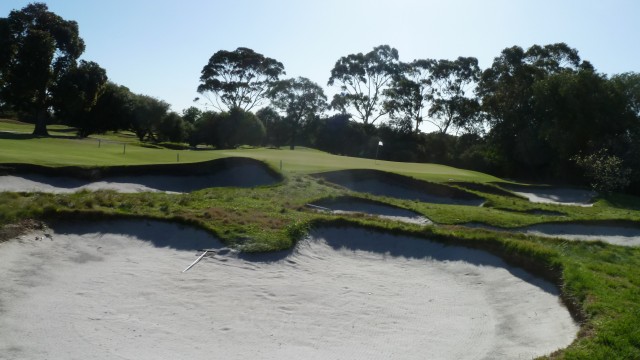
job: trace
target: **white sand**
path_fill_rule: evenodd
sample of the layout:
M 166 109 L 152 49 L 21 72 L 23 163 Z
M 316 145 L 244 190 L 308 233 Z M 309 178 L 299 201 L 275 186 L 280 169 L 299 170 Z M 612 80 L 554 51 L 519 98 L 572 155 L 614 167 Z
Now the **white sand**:
M 539 236 L 558 238 L 575 241 L 593 241 L 597 240 L 616 245 L 627 246 L 640 246 L 640 228 L 620 225 L 583 224 L 569 223 L 552 223 L 538 224 L 520 228 L 509 229 L 496 227 L 483 224 L 473 223 L 469 223 L 464 226 L 478 228 L 482 228 L 497 231 L 516 232 Z
M 431 220 L 419 214 L 409 210 L 387 205 L 382 203 L 377 203 L 349 198 L 351 199 L 342 199 L 334 201 L 320 201 L 310 205 L 313 209 L 323 211 L 328 211 L 335 214 L 364 214 L 371 215 L 390 220 L 420 225 L 425 225 L 434 224 Z M 312 206 L 320 206 L 315 208 Z
M 554 187 L 544 188 L 534 187 L 530 188 L 518 187 L 501 186 L 516 194 L 526 197 L 529 201 L 537 203 L 544 203 L 579 206 L 588 207 L 593 206 L 592 202 L 597 193 L 590 190 L 571 188 L 558 188 Z
M 549 223 L 530 226 L 523 229 L 524 232 L 534 235 L 561 238 L 569 240 L 584 241 L 591 241 L 600 240 L 611 244 L 625 246 L 640 246 L 640 228 L 636 228 L 624 226 L 606 225 L 574 224 L 554 224 Z
M 108 177 L 100 181 L 90 181 L 67 177 L 54 177 L 35 174 L 13 175 L 0 176 L 0 191 L 25 192 L 71 193 L 83 190 L 93 191 L 102 190 L 112 190 L 124 193 L 149 192 L 165 191 L 171 193 L 182 193 L 200 190 L 205 188 L 225 186 L 250 187 L 275 183 L 276 179 L 260 166 L 253 164 L 243 164 L 208 175 L 186 176 L 176 176 L 170 175 L 158 176 L 152 175 Z
M 520 270 L 505 265 L 500 259 L 481 251 L 380 234 L 360 229 L 326 229 L 314 232 L 309 240 L 301 242 L 293 252 L 247 258 L 233 253 L 205 258 L 186 273 L 180 272 L 196 258 L 197 252 L 175 249 L 222 246 L 202 231 L 156 222 L 117 222 L 55 228 L 50 237 L 34 240 L 35 234 L 0 244 L 0 351 L 2 359 L 449 359 L 530 359 L 570 345 L 579 329 L 559 301 L 555 287 Z

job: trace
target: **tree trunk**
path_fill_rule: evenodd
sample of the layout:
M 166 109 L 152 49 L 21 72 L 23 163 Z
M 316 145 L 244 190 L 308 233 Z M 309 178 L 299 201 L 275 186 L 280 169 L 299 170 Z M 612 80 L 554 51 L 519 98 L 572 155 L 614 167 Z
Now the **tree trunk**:
M 296 137 L 297 127 L 298 126 L 294 125 L 292 127 L 291 137 L 290 150 L 294 150 L 295 148 L 295 143 Z
M 46 123 L 47 119 L 45 111 L 39 110 L 37 110 L 36 113 L 35 126 L 34 130 L 32 134 L 36 136 L 49 136 Z

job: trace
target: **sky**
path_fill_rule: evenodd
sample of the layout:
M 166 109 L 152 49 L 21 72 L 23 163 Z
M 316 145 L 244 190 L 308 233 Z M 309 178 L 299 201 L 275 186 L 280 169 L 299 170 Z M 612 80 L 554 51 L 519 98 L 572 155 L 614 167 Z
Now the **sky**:
M 152 96 L 168 102 L 177 113 L 193 105 L 204 108 L 201 104 L 194 103 L 201 70 L 215 52 L 245 47 L 282 62 L 288 77 L 306 77 L 322 86 L 329 98 L 339 89 L 327 86 L 331 69 L 339 58 L 350 54 L 370 52 L 377 45 L 387 44 L 398 50 L 401 61 L 409 62 L 418 59 L 454 59 L 461 55 L 477 57 L 481 68 L 487 68 L 503 49 L 516 45 L 527 48 L 535 44 L 542 45 L 563 42 L 578 50 L 582 59 L 590 61 L 598 71 L 610 75 L 626 72 L 640 72 L 640 20 L 640 0 L 393 0 L 128 0 L 43 0 L 53 12 L 68 20 L 76 20 L 87 49 L 80 59 L 96 62 L 105 69 L 110 80 L 127 87 L 134 92 Z M 6 17 L 12 9 L 21 9 L 33 0 L 0 0 L 0 17 Z

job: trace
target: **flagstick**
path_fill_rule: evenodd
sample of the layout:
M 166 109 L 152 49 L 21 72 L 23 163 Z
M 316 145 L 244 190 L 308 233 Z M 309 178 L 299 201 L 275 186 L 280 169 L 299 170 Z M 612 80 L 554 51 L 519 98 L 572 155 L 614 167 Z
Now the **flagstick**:
M 376 164 L 377 164 L 377 160 L 378 156 L 379 148 L 382 144 L 382 143 L 383 142 L 379 141 L 377 146 L 376 148 L 375 163 Z

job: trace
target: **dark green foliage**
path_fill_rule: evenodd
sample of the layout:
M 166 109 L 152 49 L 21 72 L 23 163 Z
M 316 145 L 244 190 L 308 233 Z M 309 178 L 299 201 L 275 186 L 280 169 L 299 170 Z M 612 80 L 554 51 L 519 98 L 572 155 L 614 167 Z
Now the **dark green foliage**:
M 129 129 L 130 124 L 133 120 L 135 103 L 135 95 L 126 87 L 111 82 L 107 82 L 104 87 L 102 92 L 92 109 L 90 116 L 85 119 L 81 124 L 76 124 L 80 132 L 87 135 L 97 133 L 102 133 L 106 131 L 116 131 Z
M 284 118 L 278 114 L 274 108 L 269 106 L 261 109 L 256 113 L 256 115 L 264 125 L 266 133 L 264 145 L 271 146 L 278 148 L 284 144 L 288 137 L 289 133 L 287 124 Z
M 228 118 L 228 122 L 223 122 L 223 126 L 229 129 L 230 135 L 227 142 L 224 145 L 224 147 L 235 147 L 241 145 L 245 145 L 258 146 L 262 144 L 266 133 L 263 123 L 252 113 L 238 109 L 234 109 L 229 112 Z
M 45 3 L 32 3 L 20 10 L 11 11 L 8 18 L 0 19 L 0 32 L 2 36 L 0 43 L 0 97 L 0 103 L 27 114 L 36 123 L 34 135 L 48 135 L 46 127 L 48 109 L 51 105 L 51 88 L 66 72 L 75 67 L 76 61 L 85 49 L 83 40 L 79 37 L 78 24 L 74 21 L 68 21 L 49 11 Z
M 181 116 L 174 112 L 170 112 L 162 118 L 154 125 L 153 130 L 157 140 L 161 142 L 167 141 L 172 142 L 181 142 L 186 141 L 190 123 L 185 122 Z
M 161 100 L 145 95 L 135 95 L 133 101 L 133 112 L 130 124 L 129 123 L 130 128 L 142 142 L 146 138 L 153 138 L 154 134 L 153 130 L 158 123 L 165 117 L 169 108 L 169 104 Z
M 610 193 L 614 191 L 620 191 L 625 189 L 630 183 L 631 170 L 624 166 L 622 159 L 614 155 L 610 155 L 606 149 L 604 149 L 589 155 L 583 156 L 577 156 L 572 158 L 585 172 L 586 176 L 590 181 L 591 187 L 595 190 L 604 193 Z
M 251 49 L 241 47 L 233 51 L 221 50 L 212 55 L 207 64 L 203 67 L 197 91 L 205 96 L 215 108 L 221 111 L 237 108 L 247 111 L 260 104 L 265 97 L 273 82 L 277 81 L 279 77 L 285 73 L 283 64 L 256 52 Z M 210 92 L 215 99 L 208 97 Z
M 248 145 L 257 146 L 262 144 L 266 133 L 263 123 L 252 113 L 239 109 L 235 109 L 229 112 L 220 113 L 212 112 L 204 112 L 193 126 L 193 131 L 189 138 L 190 145 L 203 144 L 210 145 L 218 149 L 225 149 L 234 148 L 241 145 Z
M 324 111 L 327 107 L 326 101 L 327 99 L 321 87 L 307 78 L 300 77 L 298 78 L 276 82 L 269 94 L 272 104 L 276 108 L 280 110 L 285 114 L 284 120 L 289 130 L 289 141 L 290 149 L 294 150 L 298 134 L 305 120 L 312 119 Z
M 107 83 L 107 78 L 106 71 L 94 62 L 87 62 L 82 60 L 78 66 L 71 69 L 62 75 L 60 79 L 53 88 L 53 103 L 56 115 L 61 122 L 78 128 L 78 136 L 85 137 L 92 133 L 95 127 L 95 120 L 90 117 L 96 113 L 92 112 Z
M 382 116 L 389 112 L 382 104 L 383 93 L 399 70 L 398 51 L 387 45 L 380 45 L 368 53 L 364 54 L 360 53 L 346 56 L 339 59 L 332 70 L 328 85 L 333 85 L 337 82 L 342 93 L 334 95 L 331 105 L 334 109 L 344 112 L 351 109 L 356 112 L 352 116 L 366 124 L 373 124 Z

